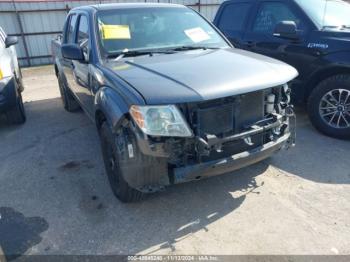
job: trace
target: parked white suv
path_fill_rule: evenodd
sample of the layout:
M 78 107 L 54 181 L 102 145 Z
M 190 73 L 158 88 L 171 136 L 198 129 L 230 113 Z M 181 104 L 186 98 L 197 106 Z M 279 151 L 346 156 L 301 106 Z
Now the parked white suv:
M 0 26 L 0 113 L 5 113 L 7 117 L 8 122 L 12 124 L 21 124 L 25 122 L 26 118 L 21 94 L 23 91 L 22 77 L 20 69 L 18 63 L 16 51 L 14 46 L 18 41 L 17 37 L 11 36 L 7 36 Z

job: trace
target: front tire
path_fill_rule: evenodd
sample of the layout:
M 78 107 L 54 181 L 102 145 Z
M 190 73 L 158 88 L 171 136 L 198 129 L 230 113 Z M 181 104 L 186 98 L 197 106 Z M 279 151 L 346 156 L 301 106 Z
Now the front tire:
M 319 131 L 329 136 L 342 139 L 350 139 L 350 75 L 337 75 L 326 79 L 319 83 L 317 87 L 311 93 L 308 100 L 308 111 L 311 122 Z
M 25 109 L 24 108 L 23 101 L 21 93 L 18 93 L 15 106 L 6 112 L 7 121 L 11 124 L 17 125 L 25 123 L 26 119 Z
M 142 200 L 144 196 L 144 194 L 130 187 L 123 177 L 123 172 L 119 165 L 120 153 L 117 148 L 116 141 L 116 136 L 111 130 L 106 122 L 104 122 L 100 130 L 100 135 L 102 152 L 106 171 L 109 181 L 112 190 L 115 196 L 121 201 L 126 203 L 131 202 L 136 202 Z

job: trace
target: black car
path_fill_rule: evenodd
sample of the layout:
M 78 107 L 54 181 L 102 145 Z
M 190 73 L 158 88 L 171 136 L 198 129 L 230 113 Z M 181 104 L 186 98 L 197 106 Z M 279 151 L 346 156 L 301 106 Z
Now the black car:
M 224 34 L 235 47 L 270 56 L 285 62 L 295 67 L 299 73 L 299 77 L 292 83 L 292 96 L 294 101 L 307 104 L 309 116 L 314 126 L 320 131 L 327 135 L 339 138 L 350 138 L 350 4 L 339 0 L 231 0 L 223 3 L 219 9 L 215 18 L 214 23 Z
M 114 194 L 121 200 L 126 202 L 140 199 L 143 194 L 161 190 L 166 186 L 221 174 L 261 161 L 281 149 L 294 145 L 294 114 L 289 101 L 290 90 L 287 83 L 297 76 L 297 71 L 292 67 L 277 60 L 242 50 L 232 48 L 229 42 L 207 21 L 192 9 L 180 5 L 158 4 L 112 4 L 81 7 L 71 10 L 67 18 L 62 38 L 52 42 L 56 73 L 64 107 L 69 111 L 76 111 L 80 106 L 96 124 L 100 136 L 106 171 Z
M 14 124 L 20 124 L 25 123 L 26 117 L 21 94 L 23 91 L 22 77 L 20 69 L 18 63 L 16 52 L 14 45 L 17 44 L 17 37 L 11 36 L 7 36 L 0 26 L 0 113 L 5 113 L 7 117 L 8 122 Z

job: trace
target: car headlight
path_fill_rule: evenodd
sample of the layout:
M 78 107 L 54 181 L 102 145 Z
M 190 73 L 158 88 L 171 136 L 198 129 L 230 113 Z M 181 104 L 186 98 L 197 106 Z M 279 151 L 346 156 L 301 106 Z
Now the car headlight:
M 193 135 L 191 130 L 188 126 L 181 113 L 178 108 L 174 105 L 158 106 L 140 106 L 132 105 L 129 111 L 133 119 L 141 130 L 145 133 L 152 136 L 162 136 L 185 137 L 190 137 Z
M 7 78 L 5 74 L 1 69 L 0 67 L 0 92 L 2 92 L 3 87 L 9 82 L 10 78 L 8 76 Z
M 9 80 L 11 75 L 10 72 L 6 72 L 10 70 L 8 70 L 6 71 L 6 70 L 5 71 L 3 67 L 2 69 L 0 65 L 0 83 L 7 83 Z M 6 66 L 5 68 L 6 69 Z

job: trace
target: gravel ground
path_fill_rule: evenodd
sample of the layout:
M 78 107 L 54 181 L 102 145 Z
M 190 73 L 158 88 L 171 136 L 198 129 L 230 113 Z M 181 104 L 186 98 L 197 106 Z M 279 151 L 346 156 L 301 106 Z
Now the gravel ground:
M 64 111 L 59 95 L 57 82 L 51 66 L 23 70 L 25 86 L 24 98 L 28 119 L 25 125 L 17 127 L 7 126 L 2 120 L 0 127 L 0 244 L 6 254 L 213 254 L 350 254 L 350 142 L 325 137 L 314 130 L 303 110 L 298 110 L 297 147 L 281 153 L 268 160 L 236 172 L 197 182 L 174 186 L 162 193 L 152 195 L 141 203 L 122 204 L 114 198 L 109 187 L 102 162 L 98 136 L 94 126 L 82 112 L 70 113 Z

